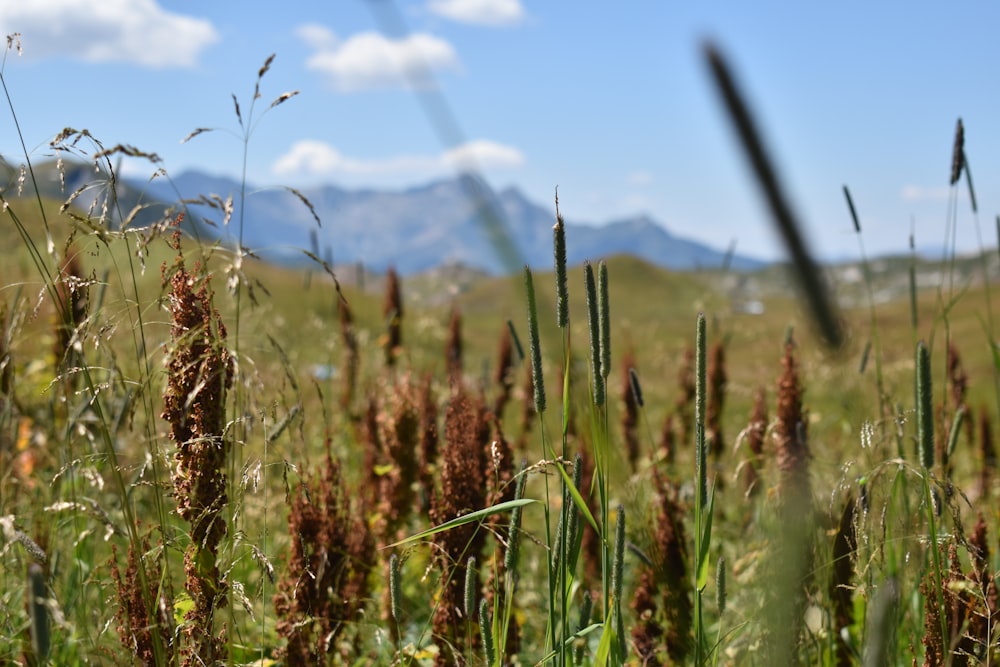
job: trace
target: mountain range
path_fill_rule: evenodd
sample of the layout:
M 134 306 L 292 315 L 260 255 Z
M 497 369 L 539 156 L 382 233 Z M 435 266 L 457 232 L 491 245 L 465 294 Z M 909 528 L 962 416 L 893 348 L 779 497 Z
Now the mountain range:
M 235 242 L 242 224 L 242 244 L 266 259 L 286 264 L 310 262 L 303 249 L 339 265 L 360 263 L 379 272 L 391 266 L 404 275 L 419 272 L 445 264 L 459 264 L 497 274 L 518 271 L 524 263 L 534 268 L 552 267 L 552 228 L 556 218 L 552 206 L 544 207 L 529 199 L 514 186 L 498 191 L 478 177 L 462 175 L 403 190 L 346 189 L 330 184 L 295 191 L 287 188 L 258 188 L 248 184 L 245 213 L 239 207 L 241 184 L 236 180 L 189 170 L 171 179 L 157 178 L 150 182 L 123 179 L 118 181 L 118 195 L 125 212 L 140 202 L 174 203 L 188 200 L 187 228 L 200 236 Z M 636 216 L 597 226 L 566 221 L 567 261 L 572 265 L 617 254 L 634 255 L 661 267 L 679 271 L 727 266 L 736 271 L 751 271 L 764 267 L 767 263 L 677 236 L 649 216 Z M 93 165 L 63 165 L 62 198 L 95 176 Z M 223 224 L 222 203 L 231 197 L 234 205 L 228 226 Z M 140 222 L 162 215 L 162 206 L 150 205 Z M 51 174 L 39 183 L 46 190 L 60 183 Z M 88 192 L 76 201 L 83 208 L 88 207 Z M 215 207 L 189 202 L 215 200 Z
M 459 263 L 498 274 L 519 269 L 523 263 L 533 267 L 551 267 L 554 212 L 529 200 L 519 189 L 511 187 L 496 192 L 483 180 L 465 175 L 399 191 L 373 190 L 349 190 L 331 185 L 302 189 L 301 194 L 312 205 L 322 227 L 302 200 L 288 189 L 249 189 L 244 224 L 244 245 L 272 257 L 287 261 L 304 257 L 299 248 L 307 248 L 324 257 L 331 253 L 336 264 L 358 262 L 379 271 L 391 266 L 405 274 L 423 271 L 445 263 Z M 728 257 L 726 252 L 671 234 L 664 226 L 645 215 L 596 226 L 566 222 L 567 260 L 571 265 L 616 254 L 630 254 L 671 270 L 719 267 L 728 260 L 730 268 L 742 271 L 761 268 L 765 263 L 739 254 Z M 173 186 L 161 181 L 148 193 L 164 201 L 210 194 L 237 199 L 241 187 L 237 182 L 196 172 L 186 172 L 173 179 Z M 240 207 L 236 204 L 232 220 L 238 220 Z

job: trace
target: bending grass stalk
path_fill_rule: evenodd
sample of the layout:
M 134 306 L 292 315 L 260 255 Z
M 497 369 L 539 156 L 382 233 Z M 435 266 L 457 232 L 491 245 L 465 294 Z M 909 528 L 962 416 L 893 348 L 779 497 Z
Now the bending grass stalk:
M 830 291 L 823 274 L 809 252 L 801 232 L 801 226 L 792 213 L 744 98 L 737 88 L 736 83 L 728 65 L 715 45 L 709 42 L 704 45 L 704 52 L 720 95 L 771 211 L 773 221 L 784 241 L 813 317 L 824 340 L 829 347 L 839 350 L 844 340 L 843 329 Z

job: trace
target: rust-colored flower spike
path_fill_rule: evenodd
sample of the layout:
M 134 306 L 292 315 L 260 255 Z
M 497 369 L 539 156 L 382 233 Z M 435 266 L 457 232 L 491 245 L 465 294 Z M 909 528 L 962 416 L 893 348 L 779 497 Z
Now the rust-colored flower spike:
M 463 366 L 462 350 L 463 346 L 461 330 L 462 324 L 461 315 L 456 305 L 451 310 L 445 349 L 445 356 L 446 368 L 449 380 L 453 384 L 461 381 Z
M 991 411 L 983 404 L 979 413 L 979 424 L 978 428 L 980 456 L 980 498 L 986 500 L 990 497 L 993 477 L 996 471 L 997 463 L 996 452 L 992 437 L 991 418 L 990 420 Z
M 173 483 L 178 515 L 190 524 L 190 543 L 185 554 L 186 589 L 192 600 L 192 607 L 186 614 L 182 633 L 186 640 L 183 651 L 183 665 L 212 664 L 222 657 L 221 644 L 214 630 L 214 613 L 225 601 L 226 584 L 221 578 L 217 563 L 217 551 L 227 530 L 222 512 L 228 502 L 225 468 L 229 444 L 225 437 L 225 397 L 232 380 L 232 365 L 226 345 L 226 330 L 212 304 L 212 295 L 205 283 L 195 278 L 202 273 L 199 266 L 189 275 L 182 262 L 170 281 L 169 307 L 173 322 L 171 329 L 171 351 L 167 361 L 168 379 L 162 416 L 170 425 L 170 435 L 176 446 Z
M 633 626 L 632 635 L 642 665 L 660 665 L 664 647 L 670 664 L 683 664 L 691 647 L 691 632 L 693 620 L 692 604 L 686 584 L 688 580 L 686 542 L 683 525 L 683 513 L 678 502 L 678 492 L 676 486 L 658 472 L 653 474 L 657 496 L 657 510 L 655 516 L 655 531 L 649 553 L 654 567 L 644 567 L 631 606 L 638 616 L 638 622 Z
M 784 371 L 778 381 L 776 419 L 774 430 L 777 464 L 780 475 L 779 489 L 784 507 L 807 511 L 811 504 L 811 485 L 808 468 L 807 422 L 802 403 L 803 390 L 799 382 L 797 362 L 794 353 L 794 343 L 788 342 L 785 346 L 785 351 L 782 363 Z
M 525 378 L 522 391 L 522 397 L 521 432 L 518 441 L 518 448 L 523 449 L 527 446 L 527 442 L 531 432 L 537 414 L 534 399 L 534 375 L 530 365 L 525 364 Z
M 358 507 L 352 508 L 347 501 L 339 466 L 328 451 L 322 473 L 306 475 L 292 494 L 288 525 L 291 544 L 286 568 L 280 577 L 274 599 L 277 633 L 287 641 L 279 652 L 289 664 L 326 664 L 337 646 L 337 638 L 361 609 L 362 602 L 368 595 L 367 584 L 369 565 L 374 559 L 374 540 Z
M 637 469 L 640 445 L 638 436 L 639 406 L 637 398 L 633 390 L 633 384 L 630 371 L 635 367 L 634 352 L 630 349 L 623 354 L 622 361 L 622 381 L 621 388 L 623 400 L 623 408 L 621 418 L 622 437 L 628 462 L 633 472 Z
M 950 185 L 955 185 L 960 178 L 964 162 L 964 126 L 961 118 L 958 118 L 956 126 L 950 177 Z
M 695 356 L 694 349 L 689 347 L 685 349 L 680 367 L 678 371 L 678 382 L 679 394 L 675 404 L 675 410 L 678 420 L 680 442 L 686 447 L 693 443 L 693 407 L 696 394 L 694 367 Z
M 991 642 L 991 630 L 995 624 L 997 614 L 1000 609 L 1000 599 L 995 581 L 990 571 L 990 556 L 986 524 L 983 516 L 980 511 L 969 541 L 970 557 L 973 568 L 972 582 L 975 587 L 974 597 L 978 607 L 970 618 L 968 634 L 982 646 L 989 646 Z
M 60 264 L 59 273 L 55 283 L 57 304 L 56 305 L 55 325 L 56 333 L 54 347 L 54 353 L 57 367 L 63 369 L 75 365 L 74 337 L 87 318 L 87 291 L 86 282 L 78 257 L 70 250 Z
M 852 647 L 842 639 L 841 631 L 853 624 L 852 584 L 857 543 L 855 531 L 856 505 L 853 498 L 849 497 L 846 502 L 834 540 L 832 571 L 829 593 L 833 606 L 834 635 L 837 639 L 836 655 L 838 667 L 847 667 L 854 664 Z
M 407 515 L 414 506 L 413 486 L 418 477 L 417 458 L 420 442 L 421 418 L 418 407 L 418 388 L 408 372 L 397 378 L 386 395 L 377 419 L 382 456 L 380 466 L 384 473 L 378 476 L 379 484 L 377 514 L 380 518 L 376 526 L 375 531 L 384 544 L 395 541 L 403 536 L 396 534 L 403 526 Z
M 154 631 L 159 631 L 159 643 L 168 664 L 173 663 L 173 617 L 165 611 L 173 609 L 173 600 L 168 590 L 162 587 L 162 583 L 169 583 L 168 579 L 161 578 L 160 563 L 158 559 L 150 559 L 151 566 L 147 570 L 145 579 L 150 590 L 143 592 L 139 584 L 139 567 L 145 567 L 132 544 L 129 547 L 124 577 L 118 566 L 118 554 L 116 545 L 112 544 L 111 571 L 118 599 L 118 606 L 115 613 L 116 627 L 122 645 L 144 665 L 156 663 Z M 143 538 L 142 553 L 150 553 L 148 540 Z M 147 600 L 155 604 L 158 610 L 149 610 Z
M 433 390 L 433 377 L 428 372 L 422 381 L 418 398 L 418 409 L 420 416 L 420 436 L 418 464 L 418 475 L 421 487 L 420 506 L 421 513 L 425 513 L 429 510 L 438 467 L 438 427 L 437 423 L 438 415 L 438 410 Z
M 711 348 L 709 356 L 707 401 L 706 408 L 706 439 L 708 443 L 708 447 L 717 462 L 724 450 L 724 445 L 721 420 L 725 397 L 727 378 L 725 367 L 725 348 L 721 342 L 716 342 Z
M 759 387 L 756 392 L 748 426 L 746 432 L 746 442 L 749 453 L 743 474 L 745 492 L 747 496 L 756 495 L 760 489 L 760 473 L 763 463 L 763 449 L 768 420 L 766 400 L 766 392 L 763 387 Z
M 401 325 L 403 313 L 403 307 L 399 277 L 394 268 L 390 266 L 386 275 L 386 288 L 383 315 L 387 324 L 387 334 L 385 340 L 385 358 L 387 366 L 393 366 L 400 352 L 402 343 L 402 334 Z
M 486 500 L 486 487 L 483 471 L 485 467 L 485 442 L 480 441 L 482 412 L 461 386 L 453 395 L 445 414 L 445 441 L 441 451 L 440 490 L 434 497 L 431 509 L 431 519 L 434 524 L 440 524 L 470 512 L 484 508 Z M 453 665 L 457 663 L 451 647 L 465 646 L 465 623 L 461 613 L 463 607 L 467 560 L 469 556 L 479 556 L 487 533 L 474 522 L 439 533 L 434 536 L 436 561 L 441 571 L 441 594 L 433 613 L 432 626 L 435 640 L 440 648 L 435 665 Z
M 355 393 L 359 363 L 359 353 L 352 312 L 346 298 L 337 290 L 337 308 L 341 337 L 344 347 L 344 363 L 343 386 L 341 397 L 341 408 L 348 409 L 353 402 Z
M 493 408 L 493 412 L 498 418 L 502 418 L 504 409 L 510 398 L 514 380 L 514 352 L 510 326 L 504 325 L 502 329 L 498 345 L 497 363 L 494 381 L 497 386 L 497 393 Z
M 968 414 L 966 399 L 968 388 L 968 377 L 963 367 L 958 350 L 953 341 L 949 343 L 947 362 L 948 382 L 954 411 L 956 412 L 964 408 Z M 973 441 L 975 423 L 967 413 L 964 421 L 965 433 L 970 445 Z M 941 430 L 948 432 L 950 428 L 950 423 L 949 428 Z M 956 419 L 953 414 L 951 420 Z

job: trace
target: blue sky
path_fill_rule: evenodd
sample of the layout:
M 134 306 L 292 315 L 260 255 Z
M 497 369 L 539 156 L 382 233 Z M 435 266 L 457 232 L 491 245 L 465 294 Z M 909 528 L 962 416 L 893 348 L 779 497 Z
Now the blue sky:
M 21 32 L 23 54 L 9 49 L 2 71 L 33 160 L 51 154 L 47 142 L 64 127 L 86 128 L 108 146 L 124 142 L 161 156 L 169 173 L 191 168 L 238 177 L 243 153 L 230 94 L 235 93 L 247 115 L 258 68 L 272 52 L 278 56 L 262 82 L 247 164 L 248 179 L 255 184 L 403 187 L 450 175 L 470 158 L 498 189 L 513 184 L 542 205 L 550 205 L 556 185 L 566 219 L 595 224 L 646 212 L 674 232 L 724 248 L 735 238 L 739 251 L 769 259 L 783 255 L 709 81 L 699 44 L 713 38 L 733 64 L 816 251 L 823 257 L 857 257 L 858 243 L 841 192 L 849 184 L 858 209 L 868 254 L 906 251 L 912 223 L 918 246 L 941 246 L 951 197 L 958 197 L 958 245 L 972 251 L 979 245 L 964 183 L 953 191 L 948 184 L 955 121 L 962 116 L 986 245 L 995 246 L 994 217 L 1000 210 L 1000 89 L 998 85 L 1000 5 L 994 3 L 854 2 L 826 3 L 538 2 L 522 0 L 360 0 L 249 3 L 226 0 L 36 0 L 0 4 L 0 32 Z M 458 128 L 441 136 L 411 88 L 420 84 L 431 100 L 444 100 Z M 0 152 L 10 163 L 23 163 L 11 116 L 0 113 Z M 428 66 L 433 78 L 398 75 L 416 61 Z M 261 115 L 273 98 L 295 89 L 300 95 Z M 220 128 L 183 144 L 181 140 L 197 127 Z M 149 174 L 151 168 L 137 162 L 126 166 L 130 175 Z

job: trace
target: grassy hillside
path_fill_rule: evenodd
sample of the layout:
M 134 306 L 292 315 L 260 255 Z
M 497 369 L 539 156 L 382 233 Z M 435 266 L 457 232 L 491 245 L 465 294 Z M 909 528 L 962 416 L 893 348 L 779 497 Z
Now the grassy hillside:
M 994 455 L 987 430 L 997 417 L 995 330 L 990 315 L 1000 304 L 978 261 L 919 266 L 918 276 L 940 276 L 917 292 L 913 327 L 907 260 L 873 267 L 870 282 L 835 273 L 848 342 L 836 352 L 822 346 L 785 274 L 669 273 L 627 256 L 607 259 L 610 360 L 606 404 L 594 405 L 584 266 L 567 270 L 569 327 L 557 327 L 555 275 L 535 273 L 540 352 L 548 404 L 542 417 L 531 416 L 529 326 L 523 276 L 495 278 L 440 272 L 401 282 L 402 302 L 386 307 L 386 276 L 335 282 L 325 270 L 291 271 L 184 238 L 173 242 L 170 226 L 110 229 L 97 218 L 59 213 L 60 202 L 14 198 L 2 216 L 12 241 L 0 249 L 5 272 L 0 301 L 6 308 L 0 356 L 0 516 L 2 520 L 0 654 L 5 662 L 196 664 L 200 660 L 248 664 L 458 664 L 558 662 L 562 664 L 779 664 L 777 656 L 809 664 L 851 664 L 881 650 L 889 663 L 923 659 L 958 664 L 959 649 L 982 661 L 996 655 L 992 580 L 998 564 L 972 529 L 981 511 L 988 536 L 996 535 Z M 913 355 L 921 339 L 929 351 L 936 458 L 928 467 L 919 458 Z M 394 546 L 430 527 L 513 499 L 518 464 L 528 462 L 521 529 L 511 529 L 511 509 Z M 495 373 L 510 320 L 529 358 L 513 364 L 509 402 Z M 960 432 L 948 459 L 947 433 L 961 404 L 973 429 Z M 728 601 L 714 601 L 716 567 L 727 581 Z M 700 497 L 698 469 L 714 489 L 714 506 Z M 696 464 L 697 433 L 709 435 L 704 465 Z M 695 408 L 695 383 L 705 387 L 708 409 Z M 628 368 L 634 369 L 644 400 L 636 406 Z M 704 314 L 704 348 L 695 346 L 698 315 Z M 401 344 L 389 350 L 393 322 L 401 328 Z M 564 422 L 560 388 L 566 385 L 570 415 Z M 759 298 L 763 311 L 751 315 L 743 305 Z M 577 496 L 564 482 L 580 471 Z M 520 536 L 520 556 L 511 558 L 512 535 Z M 760 390 L 765 415 L 751 416 Z M 910 641 L 937 632 L 939 644 Z

